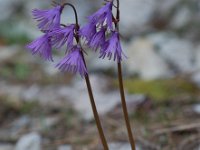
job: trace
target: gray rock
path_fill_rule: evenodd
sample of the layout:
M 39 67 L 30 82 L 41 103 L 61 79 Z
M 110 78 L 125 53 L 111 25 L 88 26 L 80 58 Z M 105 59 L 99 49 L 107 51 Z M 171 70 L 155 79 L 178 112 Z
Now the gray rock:
M 62 145 L 58 147 L 58 150 L 72 150 L 72 147 L 69 145 Z
M 23 116 L 17 119 L 12 123 L 14 127 L 18 128 L 22 126 L 27 126 L 30 122 L 30 118 L 29 117 L 25 115 L 26 116 Z
M 69 105 L 69 98 L 62 95 L 60 93 L 61 90 L 66 89 L 67 86 L 66 86 L 60 85 L 62 86 L 47 86 L 42 88 L 41 86 L 40 89 L 40 93 L 36 96 L 35 96 L 38 100 L 40 104 L 53 107 L 56 108 L 54 107 L 61 108 L 66 106 L 64 105 Z
M 158 32 L 154 33 L 146 35 L 147 40 L 148 40 L 154 45 L 159 48 L 163 46 L 161 45 L 164 45 L 166 41 L 168 42 L 171 38 L 175 38 L 175 34 L 171 32 Z
M 200 86 L 200 71 L 195 72 L 191 77 L 191 79 L 199 88 Z
M 44 63 L 43 65 L 43 69 L 46 74 L 50 76 L 54 76 L 58 74 L 59 72 L 60 74 L 60 70 L 54 66 L 56 66 L 56 64 L 54 63 L 57 62 L 61 61 L 58 59 L 57 61 L 54 57 L 54 60 L 55 62 L 53 63 L 51 63 L 47 62 L 49 63 Z
M 109 112 L 114 108 L 120 103 L 120 97 L 119 92 L 115 90 L 113 91 L 111 91 L 107 88 L 109 81 L 105 76 L 101 76 L 91 75 L 90 77 L 91 83 L 93 90 L 94 96 L 98 111 L 100 115 L 103 115 Z M 87 91 L 87 89 L 83 80 L 78 80 L 76 79 L 73 83 L 73 84 L 70 88 L 68 87 L 62 91 L 60 91 L 63 96 L 68 97 L 71 102 L 76 110 L 82 114 L 84 119 L 87 120 L 91 120 L 93 117 L 92 109 L 91 106 Z M 143 97 L 140 97 L 139 99 L 137 95 L 135 98 L 133 94 L 131 97 L 132 102 L 133 101 L 140 101 L 140 98 L 142 98 L 144 101 Z M 127 93 L 127 98 L 129 97 Z
M 128 143 L 111 143 L 109 144 L 110 150 L 131 150 L 130 144 Z M 143 150 L 138 146 L 136 145 L 136 150 Z
M 41 105 L 55 107 L 63 107 L 64 104 L 68 104 L 69 106 L 68 98 L 60 94 L 59 91 L 63 89 L 66 89 L 66 86 L 61 85 L 59 86 L 51 86 L 41 87 L 37 85 L 26 86 L 22 85 L 9 84 L 5 82 L 0 82 L 0 95 L 3 95 L 8 96 L 8 97 L 12 102 L 17 103 L 22 101 L 26 101 L 30 102 L 35 101 L 39 102 Z
M 200 146 L 199 145 L 195 147 L 194 150 L 200 150 Z
M 41 150 L 41 136 L 37 133 L 32 133 L 25 135 L 20 138 L 16 145 L 15 150 Z
M 194 49 L 193 45 L 189 41 L 176 39 L 171 39 L 171 40 L 167 42 L 162 46 L 160 50 L 160 54 L 170 63 L 172 64 L 175 69 L 181 73 L 189 73 L 193 71 L 194 69 L 193 61 L 194 59 Z
M 157 0 L 156 6 L 156 10 L 159 12 L 161 12 L 163 13 L 158 15 L 162 15 L 162 16 L 167 14 L 171 12 L 172 10 L 173 9 L 177 7 L 178 5 L 179 7 L 179 4 L 180 0 L 166 0 L 168 1 L 164 0 Z M 157 15 L 156 13 L 155 15 Z
M 88 69 L 94 72 L 98 72 L 101 73 L 105 71 L 114 72 L 115 70 L 116 63 L 114 61 L 110 60 L 106 59 L 108 58 L 102 59 L 97 58 L 99 57 L 99 54 L 97 53 L 92 52 L 88 54 L 87 61 Z
M 19 47 L 17 46 L 11 46 L 9 47 L 0 47 L 0 63 L 2 63 L 6 61 L 8 61 L 14 58 L 15 55 L 16 57 L 16 55 L 19 51 Z
M 0 21 L 4 20 L 10 17 L 12 14 L 14 10 L 13 4 L 14 6 L 18 1 L 17 0 L 15 1 L 10 0 L 4 1 L 5 0 L 0 0 L 0 12 L 2 15 L 0 17 Z M 7 11 L 8 10 L 10 11 Z
M 183 7 L 181 8 L 180 8 L 176 14 L 175 13 L 175 17 L 174 15 L 171 22 L 171 26 L 175 28 L 181 28 L 188 24 L 189 23 L 190 23 L 192 16 L 193 15 L 191 11 L 188 7 Z
M 108 92 L 106 88 L 107 84 L 107 81 L 104 76 L 90 76 L 90 78 L 94 94 L 95 100 L 99 114 L 104 114 L 106 113 L 116 106 L 120 101 L 119 97 L 118 92 L 114 91 L 110 91 Z M 59 92 L 63 93 L 63 95 L 67 96 L 73 105 L 76 110 L 80 112 L 83 116 L 84 119 L 89 120 L 93 118 L 93 115 L 90 102 L 89 99 L 86 86 L 85 85 L 84 80 L 76 80 L 78 79 L 74 80 L 73 84 L 70 88 L 68 87 L 62 91 Z
M 175 36 L 174 34 L 165 32 L 150 34 L 143 38 L 138 38 L 132 41 L 129 45 L 127 49 L 127 56 L 130 58 L 126 61 L 127 65 L 126 65 L 129 75 L 136 74 L 140 77 L 144 79 L 148 79 L 167 78 L 172 76 L 176 74 L 182 74 L 182 73 L 186 74 L 195 72 L 200 69 L 200 52 L 199 48 L 196 48 L 193 43 L 185 39 L 181 39 Z M 194 76 L 195 81 L 198 78 L 198 74 Z
M 9 144 L 0 144 L 0 150 L 14 150 L 14 146 Z
M 124 1 L 120 4 L 121 16 L 123 16 L 121 19 L 120 23 L 121 25 L 120 30 L 123 36 L 127 36 L 130 37 L 133 33 L 142 31 L 147 28 L 146 25 L 147 22 L 150 21 L 151 17 L 153 14 L 156 7 L 155 8 L 156 0 L 122 0 Z M 134 14 L 132 15 L 127 15 L 129 14 Z
M 0 17 L 0 21 L 9 22 L 10 22 L 10 18 L 12 18 L 12 24 L 14 24 L 13 28 L 9 29 L 8 27 L 8 31 L 12 30 L 13 33 L 17 33 L 16 35 L 24 33 L 25 34 L 29 36 L 27 37 L 34 39 L 42 34 L 37 28 L 37 22 L 33 19 L 31 11 L 35 8 L 42 9 L 47 9 L 52 7 L 51 5 L 51 1 L 43 1 L 37 0 L 33 1 L 19 0 L 5 0 L 7 1 L 0 0 L 0 13 L 2 14 Z M 77 9 L 79 17 L 79 21 L 82 25 L 86 20 L 86 16 L 87 17 L 89 13 L 94 7 L 93 7 L 96 3 L 87 0 L 83 2 L 82 1 L 78 2 L 73 2 L 73 3 Z M 74 13 L 72 9 L 70 8 L 66 8 L 63 13 L 62 17 L 63 23 L 67 23 L 67 24 L 75 22 Z M 92 5 L 89 8 L 88 5 Z M 15 18 L 19 18 L 16 21 Z
M 18 118 L 12 122 L 11 127 L 9 130 L 11 131 L 10 134 L 11 132 L 11 137 L 18 137 L 20 133 L 21 132 L 27 127 L 31 124 L 31 118 L 28 116 L 23 116 L 19 118 Z
M 5 82 L 0 83 L 0 94 L 4 95 L 9 97 L 9 99 L 15 102 L 28 101 L 28 102 L 35 101 L 39 102 L 42 105 L 46 107 L 61 108 L 68 106 L 72 106 L 75 109 L 82 114 L 84 119 L 89 120 L 93 118 L 93 115 L 85 82 L 81 77 L 74 79 L 71 85 L 45 86 L 41 87 L 37 85 L 28 86 L 20 85 L 15 85 L 4 83 Z M 98 110 L 99 114 L 102 115 L 108 113 L 120 103 L 120 96 L 118 90 L 109 90 L 108 87 L 109 83 L 109 79 L 104 76 L 91 75 L 91 82 L 94 94 L 95 100 Z M 136 105 L 144 100 L 144 96 L 130 95 L 126 94 L 127 96 L 127 101 L 135 102 Z M 56 122 L 57 118 L 50 118 L 50 120 L 47 120 L 47 124 Z
M 66 106 L 64 105 L 70 105 L 70 103 L 72 104 L 75 109 L 83 114 L 85 119 L 86 118 L 91 119 L 93 116 L 90 104 L 86 86 L 85 85 L 85 81 L 81 78 L 75 78 L 72 84 L 67 86 L 63 85 L 57 86 L 47 86 L 41 87 L 37 85 L 26 86 L 22 85 L 14 85 L 3 82 L 0 83 L 0 94 L 3 95 L 9 96 L 9 100 L 10 99 L 15 102 L 20 102 L 21 100 L 30 102 L 33 101 L 37 101 L 41 104 L 45 106 L 56 107 L 61 108 Z M 100 76 L 92 75 L 91 78 L 91 82 L 94 92 L 95 100 L 97 104 L 98 110 L 100 114 L 104 114 L 111 110 L 117 105 L 119 104 L 120 100 L 119 92 L 114 90 L 110 91 L 107 87 L 109 80 L 104 76 Z M 144 97 L 139 97 L 135 95 L 127 95 L 127 98 L 136 102 L 139 102 Z M 27 123 L 23 121 L 25 119 L 20 120 L 20 124 L 23 123 Z
M 195 58 L 195 50 L 193 44 L 189 41 L 184 39 L 180 39 L 173 34 L 169 33 L 154 33 L 156 34 L 152 34 L 147 37 L 150 40 L 157 50 L 159 55 L 162 57 L 162 60 L 166 61 L 170 66 L 173 72 L 174 71 L 176 73 L 189 73 L 193 71 L 194 71 L 194 64 L 193 62 Z
M 137 74 L 142 78 L 147 80 L 160 78 L 169 77 L 170 73 L 170 71 L 166 63 L 157 53 L 154 48 L 154 46 L 152 42 L 147 39 L 136 39 L 138 40 L 133 40 L 130 44 L 127 50 L 127 55 L 129 58 L 126 63 L 127 63 L 127 68 L 130 75 L 133 74 Z
M 44 6 L 44 2 L 42 2 L 38 0 L 34 1 L 18 0 L 8 0 L 6 1 L 0 0 L 0 13 L 2 14 L 0 18 L 0 21 L 5 22 L 5 23 L 8 22 L 12 21 L 12 28 L 5 28 L 9 31 L 5 31 L 5 33 L 8 32 L 9 34 L 13 34 L 17 35 L 26 34 L 29 36 L 34 38 L 39 35 L 39 31 L 35 29 L 33 23 L 36 23 L 32 20 L 31 11 L 32 9 L 37 7 L 34 6 Z M 45 2 L 46 4 L 47 7 L 47 2 Z M 16 19 L 17 17 L 17 21 Z M 10 11 L 7 11 L 8 10 Z M 4 13 L 5 12 L 7 13 Z M 11 19 L 13 20 L 10 20 Z M 31 20 L 33 21 L 30 21 Z
M 5 95 L 14 102 L 19 102 L 21 99 L 21 94 L 23 93 L 24 87 L 19 85 L 10 85 L 4 82 L 0 82 L 0 93 L 1 95 Z
M 25 99 L 27 101 L 32 101 L 35 97 L 37 100 L 37 97 L 40 91 L 40 87 L 37 85 L 32 85 L 29 87 L 27 87 L 22 95 L 22 99 Z
M 200 104 L 197 104 L 193 106 L 193 111 L 198 114 L 200 114 Z
M 200 46 L 197 46 L 196 50 L 194 55 L 195 55 L 194 63 L 195 61 L 194 65 L 194 69 L 195 68 L 191 76 L 191 80 L 195 83 L 200 87 Z
M 195 55 L 195 70 L 199 71 L 200 69 L 200 46 L 199 44 L 196 48 Z
M 30 126 L 31 131 L 36 131 L 40 132 L 45 131 L 48 129 L 49 129 L 53 126 L 57 124 L 58 124 L 59 118 L 60 120 L 59 116 L 48 116 L 50 117 L 46 117 L 42 118 L 42 121 L 40 116 L 40 118 L 32 118 L 32 122 Z

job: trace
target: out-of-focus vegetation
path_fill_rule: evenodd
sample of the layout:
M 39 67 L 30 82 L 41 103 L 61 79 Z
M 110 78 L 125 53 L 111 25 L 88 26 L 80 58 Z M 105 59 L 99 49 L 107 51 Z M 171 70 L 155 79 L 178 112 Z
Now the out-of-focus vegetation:
M 198 87 L 195 84 L 188 80 L 183 78 L 174 78 L 170 79 L 160 80 L 155 80 L 147 81 L 139 79 L 126 79 L 125 82 L 125 87 L 129 93 L 134 94 L 143 94 L 143 93 L 155 100 L 158 101 L 173 99 L 179 97 L 186 96 L 184 95 L 196 96 L 200 91 Z
M 12 79 L 11 78 L 21 81 L 26 80 L 29 76 L 31 72 L 31 69 L 30 71 L 29 65 L 22 63 L 16 63 L 12 65 L 13 64 L 11 64 L 4 67 L 0 70 L 1 77 L 8 79 L 8 78 Z
M 15 24 L 11 21 L 12 22 L 0 22 L 0 43 L 7 45 L 18 44 L 22 45 L 26 44 L 31 41 L 30 37 L 27 33 L 16 29 L 16 28 Z

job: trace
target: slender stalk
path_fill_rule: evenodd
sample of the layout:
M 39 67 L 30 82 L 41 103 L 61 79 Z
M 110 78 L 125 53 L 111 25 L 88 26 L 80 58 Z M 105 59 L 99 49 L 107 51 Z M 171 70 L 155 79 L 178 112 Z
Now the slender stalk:
M 131 146 L 132 150 L 135 150 L 136 149 L 134 138 L 132 132 L 131 126 L 128 114 L 127 106 L 125 98 L 123 83 L 122 72 L 121 66 L 121 62 L 118 62 L 118 74 L 119 84 L 121 99 L 123 111 L 124 116 L 127 130 L 128 132 L 129 139 Z
M 85 79 L 87 86 L 88 92 L 90 99 L 90 101 L 92 108 L 95 120 L 98 130 L 100 136 L 104 149 L 105 150 L 109 150 L 107 142 L 105 137 L 104 134 L 101 124 L 98 113 L 96 107 L 93 95 L 91 86 L 89 76 L 87 75 L 85 75 Z
M 103 129 L 101 125 L 100 119 L 98 113 L 95 102 L 93 94 L 91 85 L 90 81 L 89 76 L 87 73 L 85 76 L 85 80 L 87 87 L 88 93 L 90 100 L 90 104 L 91 102 L 92 109 L 96 124 L 99 134 L 101 140 L 104 148 L 104 150 L 109 150 L 107 142 L 104 134 Z M 75 8 L 72 4 L 68 3 L 64 3 L 63 6 L 63 7 L 68 5 L 69 6 L 73 9 L 75 16 L 76 23 L 75 36 L 77 43 L 78 44 L 80 44 L 80 39 L 78 33 L 79 28 L 78 17 L 77 12 Z M 86 69 L 87 68 L 83 52 L 82 50 L 81 53 Z
M 78 22 L 78 17 L 76 9 L 77 8 L 73 7 L 75 6 L 69 3 L 65 3 L 61 5 L 64 7 L 65 6 L 69 6 L 73 9 L 75 17 L 76 25 L 80 24 Z
M 127 106 L 125 98 L 123 83 L 122 71 L 121 62 L 119 61 L 117 65 L 118 71 L 119 86 L 120 90 L 121 101 L 123 110 L 124 117 L 125 121 L 128 134 L 129 139 L 131 146 L 132 150 L 136 150 L 135 141 L 133 136 L 130 122 L 128 114 Z M 116 19 L 115 26 L 117 31 L 119 31 L 119 25 L 118 23 L 120 19 L 119 1 L 120 0 L 117 0 L 117 7 L 116 5 L 117 9 Z

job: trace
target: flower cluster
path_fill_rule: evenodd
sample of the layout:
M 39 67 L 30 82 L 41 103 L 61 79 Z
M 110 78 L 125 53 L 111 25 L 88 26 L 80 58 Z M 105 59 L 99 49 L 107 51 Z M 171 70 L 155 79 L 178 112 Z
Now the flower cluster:
M 113 1 L 109 2 L 107 2 L 106 5 L 99 9 L 99 10 L 89 17 L 88 18 L 88 24 L 87 24 L 83 27 L 80 30 L 80 35 L 86 40 L 86 44 L 91 48 L 95 50 L 100 49 L 100 58 L 104 58 L 107 57 L 110 59 L 114 58 L 114 62 L 116 59 L 119 63 L 122 59 L 122 56 L 126 57 L 123 52 L 121 47 L 119 34 L 117 30 L 114 30 L 113 23 L 113 15 L 112 13 Z
M 65 56 L 56 66 L 62 71 L 69 71 L 74 73 L 78 73 L 82 76 L 88 73 L 85 65 L 83 56 L 81 51 L 82 51 L 79 40 L 76 38 L 80 36 L 85 40 L 87 45 L 91 48 L 95 50 L 95 51 L 100 50 L 100 58 L 109 57 L 107 58 L 112 59 L 112 58 L 118 62 L 122 61 L 122 57 L 126 57 L 123 52 L 121 47 L 119 34 L 117 30 L 113 26 L 116 20 L 113 16 L 112 11 L 113 5 L 113 1 L 109 1 L 105 5 L 92 15 L 88 17 L 88 24 L 87 24 L 79 30 L 79 26 L 76 21 L 76 24 L 64 25 L 61 24 L 61 15 L 65 5 L 57 5 L 51 9 L 43 10 L 33 9 L 32 13 L 34 17 L 38 23 L 38 27 L 44 34 L 40 37 L 31 43 L 27 45 L 27 49 L 29 49 L 34 56 L 36 54 L 41 56 L 44 60 L 53 61 L 52 52 L 52 48 L 61 49 L 64 45 L 68 51 Z
M 73 24 L 66 26 L 61 25 L 60 20 L 61 22 L 61 16 L 64 6 L 59 6 L 59 5 L 51 9 L 45 10 L 41 10 L 35 9 L 31 12 L 38 23 L 38 28 L 45 34 L 43 35 L 26 46 L 28 50 L 30 50 L 33 55 L 37 54 L 41 56 L 44 60 L 53 61 L 52 52 L 52 48 L 60 49 L 61 47 L 66 46 L 67 50 L 68 50 L 65 57 L 55 66 L 62 71 L 68 71 L 73 73 L 77 73 L 77 72 L 83 77 L 86 73 L 87 75 L 87 70 L 83 59 L 82 50 L 78 42 L 75 43 L 76 26 L 77 25 Z

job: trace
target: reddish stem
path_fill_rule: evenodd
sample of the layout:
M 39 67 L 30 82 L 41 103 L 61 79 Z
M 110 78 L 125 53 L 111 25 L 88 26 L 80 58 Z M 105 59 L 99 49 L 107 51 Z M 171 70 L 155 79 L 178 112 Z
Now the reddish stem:
M 89 76 L 87 73 L 85 76 L 86 85 L 87 85 L 88 94 L 90 99 L 90 104 L 91 102 L 92 109 L 96 124 L 99 134 L 101 140 L 104 148 L 104 150 L 109 150 L 107 142 L 104 134 L 103 129 L 101 125 L 100 119 L 98 113 L 95 102 L 93 94 L 91 85 L 90 81 Z M 64 2 L 63 7 L 67 5 L 71 7 L 72 7 L 73 10 L 75 15 L 76 25 L 75 34 L 75 38 L 77 42 L 77 44 L 81 44 L 80 43 L 79 33 L 78 35 L 79 28 L 78 17 L 77 12 L 74 6 L 75 5 L 73 5 L 69 3 L 65 3 Z M 81 54 L 86 68 L 87 68 L 83 52 L 83 51 L 82 49 Z
M 132 150 L 136 150 L 135 142 L 132 132 L 131 125 L 128 114 L 127 105 L 126 103 L 124 90 L 123 83 L 122 71 L 121 62 L 119 61 L 117 65 L 118 69 L 118 74 L 119 84 L 120 92 L 121 100 L 123 111 L 124 116 L 127 130 L 129 139 L 131 146 Z M 119 24 L 120 16 L 119 3 L 120 5 L 119 0 L 117 0 L 117 7 L 116 22 L 114 22 L 115 24 L 116 29 L 119 33 Z

